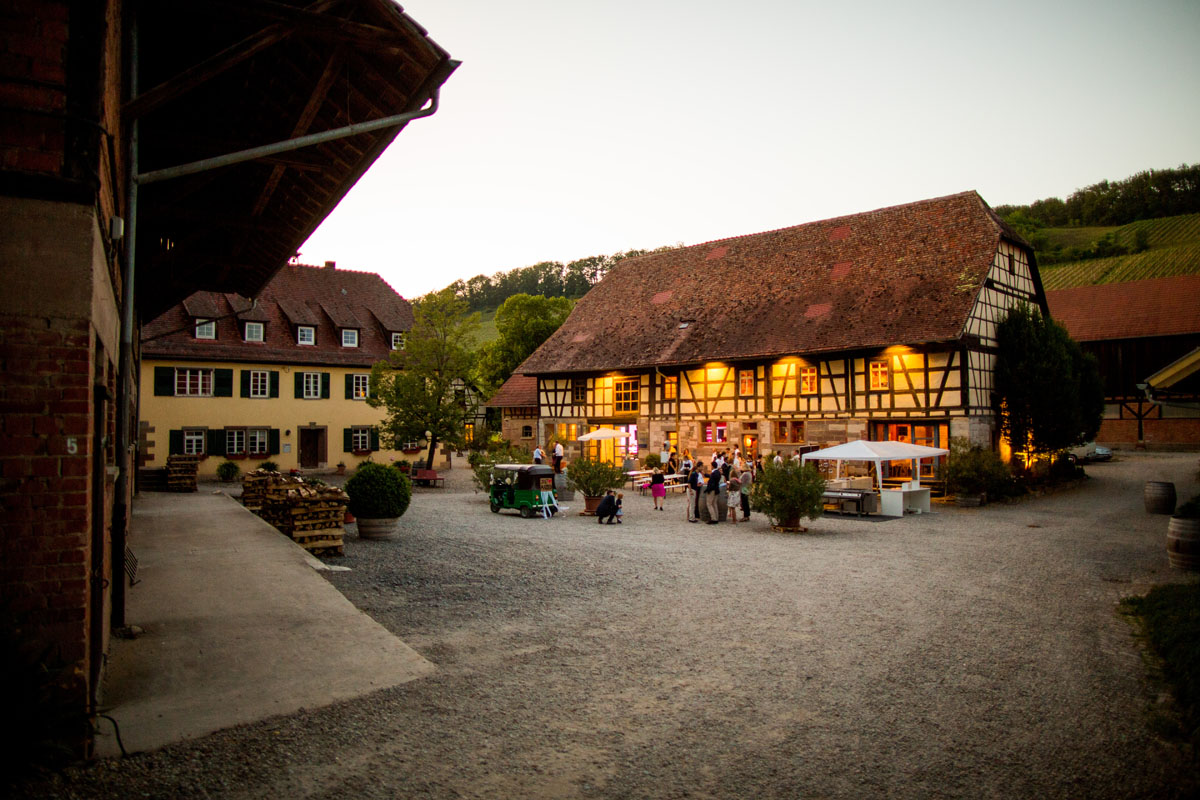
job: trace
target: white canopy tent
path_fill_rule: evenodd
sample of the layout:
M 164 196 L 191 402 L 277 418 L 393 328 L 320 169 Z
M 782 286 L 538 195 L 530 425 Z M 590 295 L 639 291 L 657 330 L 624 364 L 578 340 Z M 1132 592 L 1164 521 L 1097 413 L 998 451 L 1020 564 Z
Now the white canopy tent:
M 857 440 L 816 451 L 807 453 L 802 456 L 802 461 L 817 460 L 834 460 L 837 464 L 837 474 L 840 478 L 842 461 L 867 461 L 875 464 L 879 489 L 883 490 L 881 462 L 897 460 L 908 460 L 913 462 L 913 473 L 915 485 L 919 485 L 919 466 L 917 462 L 923 458 L 945 455 L 950 451 L 944 449 L 893 441 L 873 441 Z
M 613 439 L 624 439 L 630 437 L 630 433 L 610 428 L 600 428 L 596 430 L 582 435 L 578 437 L 577 441 L 589 441 Z

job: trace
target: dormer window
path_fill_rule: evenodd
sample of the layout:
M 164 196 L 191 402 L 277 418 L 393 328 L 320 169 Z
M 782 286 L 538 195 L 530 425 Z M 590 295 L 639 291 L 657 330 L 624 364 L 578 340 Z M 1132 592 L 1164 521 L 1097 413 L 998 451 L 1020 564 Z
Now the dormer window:
M 392 342 L 392 350 L 399 350 L 403 351 L 405 349 L 406 339 L 406 334 L 402 332 L 392 332 L 391 336 Z
M 302 325 L 297 327 L 297 344 L 302 345 L 315 345 L 315 328 L 312 326 L 304 326 Z
M 264 342 L 264 325 L 260 322 L 245 322 L 244 339 L 247 342 Z
M 342 329 L 342 347 L 358 347 L 358 335 L 359 333 L 357 329 L 345 328 L 347 329 Z
M 195 338 L 200 339 L 207 339 L 212 340 L 216 338 L 215 320 L 197 320 L 195 328 Z

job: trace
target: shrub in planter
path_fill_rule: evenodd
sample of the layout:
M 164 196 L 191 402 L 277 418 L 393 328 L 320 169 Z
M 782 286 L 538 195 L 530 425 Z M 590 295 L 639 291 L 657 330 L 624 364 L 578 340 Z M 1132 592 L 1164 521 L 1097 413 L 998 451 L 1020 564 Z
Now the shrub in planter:
M 567 468 L 568 485 L 582 493 L 585 497 L 599 497 L 604 495 L 607 490 L 622 486 L 626 478 L 621 468 L 607 462 L 581 457 L 571 462 Z
M 943 473 L 948 493 L 958 496 L 982 497 L 987 495 L 1004 496 L 1010 493 L 1011 476 L 1007 468 L 997 454 L 990 449 L 971 444 L 967 437 L 955 437 L 950 440 L 949 454 Z
M 781 466 L 768 462 L 756 477 L 751 487 L 751 508 L 767 515 L 777 527 L 800 528 L 800 518 L 816 519 L 823 511 L 822 495 L 825 489 L 825 481 L 815 465 L 786 460 Z
M 649 453 L 644 460 L 644 468 L 647 469 L 661 468 L 662 464 L 661 455 L 658 453 Z
M 278 471 L 278 465 L 275 461 L 267 460 L 258 465 L 258 469 L 269 471 Z
M 398 518 L 404 514 L 411 502 L 411 485 L 406 477 L 397 470 L 381 464 L 366 461 L 346 481 L 345 490 L 349 498 L 348 508 L 355 517 L 372 519 L 379 518 Z
M 219 464 L 217 468 L 216 473 L 219 479 L 226 482 L 230 482 L 236 480 L 241 472 L 239 466 L 232 461 L 227 460 Z

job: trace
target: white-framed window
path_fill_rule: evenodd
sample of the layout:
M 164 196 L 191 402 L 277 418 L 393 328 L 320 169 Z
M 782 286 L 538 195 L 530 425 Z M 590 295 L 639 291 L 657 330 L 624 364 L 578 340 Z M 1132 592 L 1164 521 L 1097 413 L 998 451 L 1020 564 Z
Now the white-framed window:
M 315 328 L 312 326 L 306 326 L 302 325 L 297 327 L 297 344 L 302 345 L 315 345 Z
M 800 395 L 812 395 L 817 393 L 818 379 L 818 372 L 816 367 L 800 367 Z
M 214 370 L 210 368 L 175 368 L 175 396 L 188 396 L 209 397 L 213 396 L 213 378 Z
M 183 430 L 183 453 L 189 455 L 202 455 L 205 453 L 206 431 L 202 429 Z
M 399 350 L 403 351 L 405 349 L 406 341 L 406 334 L 402 332 L 392 332 L 391 336 L 392 342 L 392 350 Z
M 358 330 L 356 329 L 346 328 L 341 330 L 342 338 L 342 347 L 358 347 Z
M 321 373 L 313 372 L 305 372 L 303 375 L 303 399 L 320 399 L 322 395 L 322 388 Z
M 257 429 L 249 429 L 247 432 L 247 450 L 248 454 L 253 456 L 262 455 L 267 455 L 269 451 L 269 446 L 268 429 L 259 428 Z
M 244 340 L 248 342 L 264 342 L 264 325 L 260 322 L 246 322 L 244 332 Z
M 403 451 L 408 451 L 417 450 L 421 448 L 421 443 L 416 441 L 409 441 L 407 442 L 400 443 L 399 448 Z
M 195 338 L 200 339 L 216 339 L 216 329 L 214 320 L 197 320 L 195 328 Z
M 869 366 L 870 372 L 870 390 L 886 390 L 889 386 L 889 382 L 888 365 L 886 361 L 878 360 L 876 361 L 871 361 Z
M 521 438 L 525 439 L 529 439 L 533 438 L 533 425 L 526 425 L 522 427 Z
M 371 429 L 366 427 L 357 427 L 352 429 L 352 449 L 356 452 L 365 452 L 370 450 L 370 437 Z
M 250 398 L 268 398 L 270 382 L 269 377 L 269 372 L 264 370 L 252 370 L 250 373 Z
M 367 374 L 353 374 L 352 396 L 354 400 L 364 400 L 368 397 L 369 387 L 369 380 L 370 376 Z
M 246 451 L 246 429 L 226 429 L 226 456 L 245 455 Z

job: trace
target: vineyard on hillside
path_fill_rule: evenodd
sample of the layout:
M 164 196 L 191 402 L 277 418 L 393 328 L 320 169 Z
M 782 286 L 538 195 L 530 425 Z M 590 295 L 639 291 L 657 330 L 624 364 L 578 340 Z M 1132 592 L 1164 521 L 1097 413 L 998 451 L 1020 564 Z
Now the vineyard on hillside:
M 1050 237 L 1061 236 L 1060 242 L 1074 244 L 1080 241 L 1080 233 L 1085 230 L 1095 239 L 1111 233 L 1120 244 L 1130 245 L 1136 241 L 1138 229 L 1144 230 L 1144 240 L 1150 248 L 1142 252 L 1042 266 L 1039 270 L 1046 290 L 1183 275 L 1200 274 L 1200 213 L 1166 218 L 1140 221 L 1113 228 L 1070 228 L 1045 230 Z

